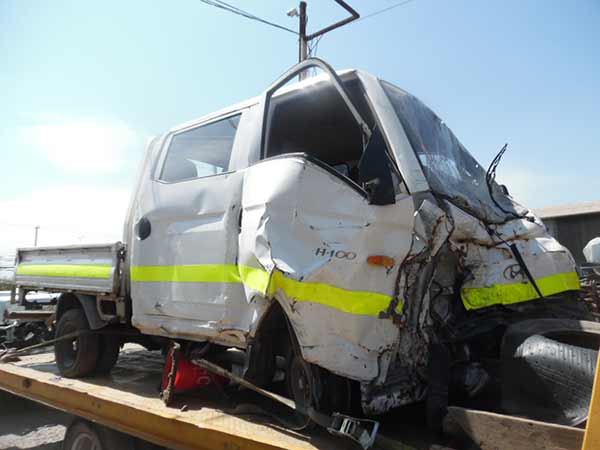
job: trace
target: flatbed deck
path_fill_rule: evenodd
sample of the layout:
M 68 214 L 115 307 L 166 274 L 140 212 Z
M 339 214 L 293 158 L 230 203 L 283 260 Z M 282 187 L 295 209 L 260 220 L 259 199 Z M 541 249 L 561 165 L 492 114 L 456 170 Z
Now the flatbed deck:
M 182 450 L 288 449 L 301 450 L 358 449 L 352 442 L 332 436 L 324 430 L 313 430 L 309 433 L 295 432 L 278 423 L 274 418 L 245 413 L 233 414 L 228 408 L 227 402 L 219 402 L 214 395 L 210 398 L 199 393 L 177 396 L 172 407 L 165 406 L 158 396 L 158 388 L 161 379 L 163 360 L 159 352 L 150 352 L 136 345 L 128 345 L 121 353 L 118 363 L 109 376 L 80 379 L 69 379 L 59 376 L 52 353 L 44 353 L 23 357 L 19 362 L 0 364 L 0 389 L 12 393 L 171 449 Z M 432 443 L 426 436 L 413 437 L 411 444 L 420 449 L 429 449 Z M 403 430 L 414 436 L 415 428 Z M 398 442 L 398 449 L 407 448 Z M 396 433 L 403 431 L 400 427 L 395 428 Z

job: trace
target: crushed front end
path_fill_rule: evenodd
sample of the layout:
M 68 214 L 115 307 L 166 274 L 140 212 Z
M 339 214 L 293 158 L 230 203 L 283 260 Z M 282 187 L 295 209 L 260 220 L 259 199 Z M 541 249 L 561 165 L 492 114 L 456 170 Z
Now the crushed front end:
M 384 377 L 361 385 L 363 410 L 369 414 L 381 414 L 392 408 L 426 400 L 429 424 L 439 428 L 447 403 L 466 403 L 491 410 L 576 426 L 586 419 L 600 334 L 599 327 L 588 321 L 589 315 L 577 294 L 580 287 L 575 262 L 569 251 L 550 235 L 541 220 L 513 200 L 505 187 L 498 185 L 466 150 L 441 120 L 416 98 L 382 81 L 383 86 L 429 184 L 429 191 L 412 194 L 415 204 L 415 225 L 410 252 L 400 265 L 396 291 L 404 306 L 403 313 L 391 317 L 400 329 L 395 355 Z

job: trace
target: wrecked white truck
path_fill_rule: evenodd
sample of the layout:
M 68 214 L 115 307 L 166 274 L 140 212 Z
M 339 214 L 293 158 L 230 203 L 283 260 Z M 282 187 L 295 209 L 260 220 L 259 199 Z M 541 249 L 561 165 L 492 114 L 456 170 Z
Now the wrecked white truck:
M 177 127 L 150 142 L 133 194 L 124 229 L 124 242 L 104 246 L 18 249 L 16 280 L 21 298 L 31 289 L 62 293 L 57 306 L 57 337 L 79 330 L 105 330 L 101 335 L 83 335 L 55 345 L 56 360 L 63 375 L 73 378 L 111 370 L 123 340 L 136 340 L 150 345 L 177 339 L 189 355 L 215 355 L 235 347 L 244 356 L 239 372 L 257 385 L 268 386 L 282 373 L 289 397 L 325 411 L 344 411 L 359 403 L 364 413 L 375 416 L 402 405 L 426 401 L 431 425 L 439 422 L 449 401 L 487 401 L 491 409 L 569 424 L 585 421 L 595 366 L 598 331 L 578 301 L 579 280 L 571 253 L 550 236 L 540 219 L 517 203 L 493 180 L 499 156 L 486 172 L 440 119 L 414 96 L 365 72 L 354 70 L 335 73 L 323 60 L 310 59 L 291 69 L 259 97 Z M 325 74 L 287 87 L 288 82 L 308 68 L 320 68 Z M 490 393 L 503 393 L 490 403 Z

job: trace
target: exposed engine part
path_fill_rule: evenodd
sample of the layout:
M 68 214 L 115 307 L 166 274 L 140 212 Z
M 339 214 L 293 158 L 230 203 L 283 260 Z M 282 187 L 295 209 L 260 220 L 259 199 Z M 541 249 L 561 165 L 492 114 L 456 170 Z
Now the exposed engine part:
M 580 275 L 581 287 L 580 296 L 581 298 L 588 308 L 596 321 L 600 321 L 600 265 L 596 266 L 584 267 L 580 268 L 581 277 Z
M 490 380 L 490 376 L 488 373 L 480 363 L 470 362 L 466 363 L 460 363 L 451 368 L 450 375 L 450 383 L 455 393 L 462 396 L 471 398 L 476 396 L 483 390 Z

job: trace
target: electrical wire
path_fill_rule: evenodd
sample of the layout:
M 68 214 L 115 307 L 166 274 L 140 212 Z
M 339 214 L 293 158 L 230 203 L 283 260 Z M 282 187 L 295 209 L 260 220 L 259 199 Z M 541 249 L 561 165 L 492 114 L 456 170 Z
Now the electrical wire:
M 233 5 L 229 4 L 222 0 L 207 0 L 211 3 L 217 3 L 213 6 L 216 6 L 249 19 L 257 21 L 264 24 L 269 25 L 274 27 L 297 35 L 298 33 L 296 31 L 273 22 L 268 21 L 257 16 Z M 208 1 L 200 0 L 206 3 Z
M 216 7 L 243 17 L 252 20 L 289 32 L 298 36 L 298 32 L 291 29 L 275 23 L 268 21 L 257 16 L 232 5 L 225 2 L 221 0 L 199 0 L 208 5 Z
M 415 0 L 405 0 L 390 6 L 363 16 L 356 21 L 357 22 L 370 18 L 391 10 L 401 6 L 403 6 L 414 1 Z
M 321 35 L 315 39 L 315 42 L 311 45 L 309 42 L 308 55 L 310 57 L 316 57 L 318 52 L 318 47 L 321 40 L 324 35 Z

